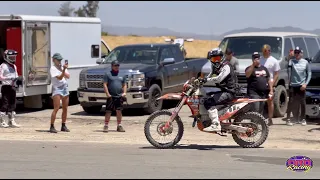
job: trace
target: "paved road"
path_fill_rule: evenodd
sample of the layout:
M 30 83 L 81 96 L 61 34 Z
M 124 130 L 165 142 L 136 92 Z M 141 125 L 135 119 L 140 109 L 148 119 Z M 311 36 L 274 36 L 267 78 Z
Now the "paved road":
M 126 145 L 86 143 L 47 142 L 7 141 L 0 141 L 1 152 L 0 155 L 0 177 L 3 178 L 144 178 L 252 178 L 316 178 L 320 177 L 319 165 L 320 161 L 319 151 L 300 151 L 280 150 L 254 149 L 230 148 L 215 146 L 182 146 L 175 149 L 165 150 L 154 149 L 148 146 L 142 145 Z M 313 159 L 314 167 L 307 173 L 302 173 L 292 172 L 286 169 L 285 164 L 285 160 L 294 155 L 305 155 Z

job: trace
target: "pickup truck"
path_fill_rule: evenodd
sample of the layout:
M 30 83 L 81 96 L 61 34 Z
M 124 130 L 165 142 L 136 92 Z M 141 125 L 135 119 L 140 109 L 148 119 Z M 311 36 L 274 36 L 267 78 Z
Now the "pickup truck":
M 155 100 L 163 94 L 168 93 L 179 92 L 182 88 L 183 83 L 192 77 L 196 77 L 201 75 L 201 68 L 209 60 L 205 59 L 185 59 L 178 45 L 172 44 L 135 44 L 133 45 L 128 45 L 120 46 L 111 51 L 107 57 L 97 60 L 98 66 L 88 68 L 80 72 L 79 78 L 78 99 L 84 111 L 90 114 L 93 113 L 98 113 L 106 102 L 106 95 L 104 92 L 102 79 L 105 73 L 111 70 L 111 66 L 110 63 L 114 60 L 118 60 L 120 63 L 120 68 L 119 75 L 127 77 L 127 102 L 124 104 L 125 108 L 142 108 L 149 113 L 162 109 L 162 101 Z
M 310 63 L 312 74 L 311 80 L 310 81 L 307 87 L 306 92 L 306 115 L 308 119 L 320 119 L 319 107 L 320 103 L 320 51 L 318 51 L 318 52 L 313 58 L 309 58 L 307 59 Z

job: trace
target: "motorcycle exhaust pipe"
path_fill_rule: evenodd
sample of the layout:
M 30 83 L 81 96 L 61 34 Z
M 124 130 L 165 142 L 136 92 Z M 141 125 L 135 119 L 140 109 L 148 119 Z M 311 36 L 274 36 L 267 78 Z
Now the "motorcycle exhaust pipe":
M 232 130 L 234 130 L 241 133 L 246 133 L 248 131 L 248 127 L 244 127 L 235 125 L 230 124 L 232 125 L 227 125 L 222 127 L 225 129 Z

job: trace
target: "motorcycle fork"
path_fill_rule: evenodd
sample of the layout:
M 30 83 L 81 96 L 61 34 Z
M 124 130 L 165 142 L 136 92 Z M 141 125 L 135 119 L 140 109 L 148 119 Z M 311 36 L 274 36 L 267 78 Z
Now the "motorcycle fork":
M 185 103 L 185 102 L 187 98 L 187 96 L 183 96 L 183 97 L 179 104 L 174 110 L 172 113 L 171 117 L 170 118 L 167 122 L 164 127 L 165 129 L 170 127 L 171 124 L 174 120 Z

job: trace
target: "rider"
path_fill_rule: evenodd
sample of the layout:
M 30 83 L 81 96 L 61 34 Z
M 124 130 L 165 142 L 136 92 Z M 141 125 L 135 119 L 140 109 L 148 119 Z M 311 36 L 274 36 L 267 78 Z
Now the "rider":
M 209 114 L 209 118 L 212 120 L 212 124 L 208 127 L 204 128 L 203 131 L 210 132 L 216 132 L 221 131 L 221 127 L 218 115 L 218 111 L 215 106 L 224 104 L 229 102 L 233 100 L 235 96 L 235 90 L 236 86 L 235 81 L 236 75 L 235 77 L 234 69 L 231 64 L 227 61 L 222 61 L 224 54 L 220 48 L 215 48 L 208 52 L 207 58 L 211 60 L 212 66 L 212 71 L 209 76 L 205 81 L 215 83 L 217 87 L 221 88 L 222 91 L 207 99 L 204 103 L 205 108 L 207 109 Z M 210 77 L 212 74 L 216 74 L 216 77 Z
M 0 109 L 0 126 L 5 128 L 10 126 L 11 127 L 21 127 L 15 121 L 16 97 L 16 88 L 20 85 L 22 85 L 22 77 L 19 77 L 17 72 L 17 68 L 15 64 L 17 55 L 17 51 L 13 50 L 6 50 L 3 55 L 5 62 L 3 62 L 0 66 L 0 79 L 2 82 L 1 92 L 2 96 L 2 105 Z M 9 124 L 6 123 L 4 118 L 7 112 L 9 119 Z

